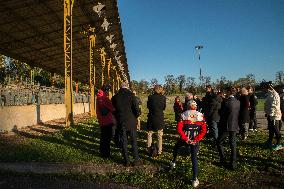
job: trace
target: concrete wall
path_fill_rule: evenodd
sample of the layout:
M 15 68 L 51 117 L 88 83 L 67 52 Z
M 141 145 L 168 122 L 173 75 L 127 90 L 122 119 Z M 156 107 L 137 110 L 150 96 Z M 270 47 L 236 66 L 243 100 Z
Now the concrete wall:
M 0 107 L 0 131 L 11 131 L 14 127 L 15 126 L 18 128 L 34 125 L 40 122 L 44 122 L 56 119 L 63 118 L 66 116 L 65 104 L 50 104 L 48 105 L 43 105 L 37 106 L 37 105 L 15 106 L 4 106 Z M 74 105 L 74 115 L 89 112 L 90 110 L 89 106 L 90 107 L 89 103 L 77 103 L 75 104 Z

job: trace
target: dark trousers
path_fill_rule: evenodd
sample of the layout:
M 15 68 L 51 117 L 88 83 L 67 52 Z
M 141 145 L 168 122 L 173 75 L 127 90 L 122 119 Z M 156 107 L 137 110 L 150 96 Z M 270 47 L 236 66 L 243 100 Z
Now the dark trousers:
M 254 111 L 250 112 L 250 116 L 249 129 L 257 129 L 257 124 L 256 113 L 257 112 Z
M 110 157 L 110 144 L 112 136 L 112 130 L 113 124 L 108 125 L 100 126 L 100 130 L 101 134 L 100 139 L 100 148 L 99 148 L 101 156 L 106 157 Z
M 235 166 L 236 162 L 236 133 L 235 131 L 232 131 L 228 132 L 223 132 L 219 133 L 219 136 L 217 140 L 217 146 L 220 158 L 220 161 L 223 162 L 225 161 L 224 149 L 223 144 L 226 138 L 229 136 L 229 142 L 231 151 L 230 164 L 233 166 Z
M 209 127 L 211 134 L 210 134 L 216 142 L 217 139 L 218 137 L 218 122 L 216 121 L 211 120 L 210 122 L 209 120 Z
M 272 142 L 274 135 L 275 134 L 277 142 L 276 144 L 278 145 L 281 144 L 281 134 L 279 128 L 280 130 L 280 124 L 281 120 L 271 120 L 269 116 L 267 119 L 268 121 L 269 137 L 268 142 L 271 143 L 272 143 Z
M 177 157 L 177 156 L 182 146 L 184 146 L 189 149 L 187 150 L 190 151 L 192 164 L 193 176 L 193 180 L 196 180 L 198 173 L 198 167 L 197 154 L 199 147 L 197 142 L 195 145 L 187 144 L 184 140 L 180 139 L 179 139 L 175 145 L 173 153 L 173 161 L 175 164 Z
M 133 155 L 134 161 L 140 160 L 139 159 L 138 153 L 137 140 L 137 132 L 136 128 L 132 130 L 127 130 L 123 129 L 123 139 L 122 152 L 125 163 L 129 163 L 130 162 L 128 150 L 128 137 L 130 138 L 131 142 Z

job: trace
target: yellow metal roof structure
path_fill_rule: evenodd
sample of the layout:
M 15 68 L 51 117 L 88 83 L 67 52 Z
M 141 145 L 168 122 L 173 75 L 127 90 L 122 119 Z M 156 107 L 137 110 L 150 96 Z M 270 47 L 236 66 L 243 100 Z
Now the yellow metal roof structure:
M 52 73 L 63 75 L 65 70 L 64 63 L 64 8 L 64 0 L 0 0 L 0 53 L 5 55 L 25 62 L 32 66 L 40 67 Z M 88 37 L 82 34 L 91 26 L 95 28 L 96 41 L 95 46 L 96 51 L 95 53 L 96 61 L 94 62 L 97 68 L 101 64 L 99 59 L 100 55 L 99 49 L 105 47 L 106 58 L 112 58 L 113 65 L 117 65 L 118 58 L 124 68 L 117 72 L 125 75 L 128 81 L 130 80 L 129 75 L 123 37 L 117 4 L 117 0 L 75 0 L 72 13 L 73 20 L 72 33 L 72 38 L 73 48 L 72 52 L 73 60 L 73 80 L 78 80 L 84 82 L 89 82 L 89 44 Z M 105 5 L 99 15 L 95 10 L 95 6 L 100 5 Z M 107 31 L 101 26 L 106 20 L 110 24 Z M 111 43 L 106 39 L 110 34 L 114 36 Z M 96 77 L 100 77 L 100 69 L 96 69 Z

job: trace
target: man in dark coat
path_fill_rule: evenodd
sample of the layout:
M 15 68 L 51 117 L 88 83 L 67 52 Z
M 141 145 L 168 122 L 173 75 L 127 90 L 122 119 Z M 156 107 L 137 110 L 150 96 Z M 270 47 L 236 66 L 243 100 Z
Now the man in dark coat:
M 236 89 L 233 87 L 228 87 L 227 91 L 228 95 L 227 99 L 223 101 L 220 112 L 220 116 L 219 135 L 217 141 L 217 146 L 219 153 L 220 158 L 220 162 L 224 167 L 225 163 L 225 159 L 224 152 L 223 143 L 228 136 L 229 136 L 229 140 L 231 151 L 230 168 L 235 170 L 236 166 L 236 134 L 239 130 L 238 118 L 239 118 L 240 103 L 234 96 L 235 92 L 236 94 Z
M 249 128 L 250 131 L 257 131 L 257 126 L 256 111 L 256 107 L 258 103 L 258 101 L 257 97 L 254 92 L 254 90 L 252 86 L 251 85 L 248 89 L 249 95 L 250 108 L 249 113 L 250 117 Z
M 132 144 L 133 155 L 134 159 L 134 165 L 136 165 L 140 164 L 139 155 L 138 157 L 137 136 L 137 128 L 136 130 L 137 118 L 141 113 L 137 102 L 134 97 L 133 93 L 127 88 L 128 84 L 123 82 L 121 85 L 121 88 L 116 95 L 114 95 L 112 99 L 112 103 L 115 109 L 114 114 L 115 117 L 117 122 L 117 127 L 116 132 L 120 131 L 122 133 L 123 137 L 122 151 L 124 159 L 124 163 L 126 167 L 130 165 L 130 161 L 128 153 L 127 144 L 128 146 L 128 136 L 130 136 Z
M 212 101 L 215 96 L 216 96 L 213 91 L 213 89 L 211 85 L 207 85 L 209 86 L 206 86 L 206 92 L 205 96 L 202 99 L 202 113 L 204 113 L 204 115 L 207 121 L 209 121 L 209 115 L 212 104 Z
M 154 94 L 150 95 L 148 98 L 147 104 L 147 108 L 149 109 L 147 124 L 148 133 L 147 138 L 147 147 L 149 150 L 152 144 L 152 136 L 154 132 L 157 132 L 158 138 L 158 154 L 160 155 L 162 152 L 162 142 L 163 130 L 165 127 L 164 119 L 164 115 L 163 111 L 165 110 L 166 106 L 166 97 L 162 94 L 163 90 L 163 89 L 160 85 L 156 85 L 154 88 Z
M 219 95 L 214 95 L 211 102 L 210 107 L 209 105 L 208 123 L 210 127 L 210 131 L 212 134 L 213 138 L 215 141 L 216 143 L 218 136 L 218 126 L 220 118 L 220 114 L 221 104 L 223 100 L 221 96 Z
M 218 132 L 217 123 L 216 121 L 215 120 L 214 122 L 212 117 L 215 110 L 213 109 L 218 108 L 220 109 L 220 107 L 216 107 L 214 106 L 218 105 L 216 99 L 215 101 L 216 96 L 211 85 L 207 85 L 209 86 L 206 86 L 206 94 L 202 99 L 202 111 L 204 115 L 209 129 L 208 130 L 211 137 L 212 135 L 216 142 L 216 140 L 218 136 Z

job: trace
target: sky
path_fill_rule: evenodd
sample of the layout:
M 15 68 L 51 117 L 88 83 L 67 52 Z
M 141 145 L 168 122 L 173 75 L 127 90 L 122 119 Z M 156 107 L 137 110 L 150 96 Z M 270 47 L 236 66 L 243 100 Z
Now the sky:
M 131 80 L 139 80 L 144 79 L 149 81 L 153 78 L 157 78 L 160 84 L 164 82 L 164 76 L 170 74 L 175 76 L 182 75 L 198 78 L 200 64 L 202 69 L 202 75 L 211 77 L 213 81 L 223 76 L 232 81 L 251 73 L 254 74 L 257 80 L 274 80 L 276 71 L 284 71 L 284 0 L 118 0 L 119 11 L 126 50 L 127 60 Z M 196 44 L 205 46 L 201 51 L 200 62 L 198 59 L 198 55 L 195 49 Z

